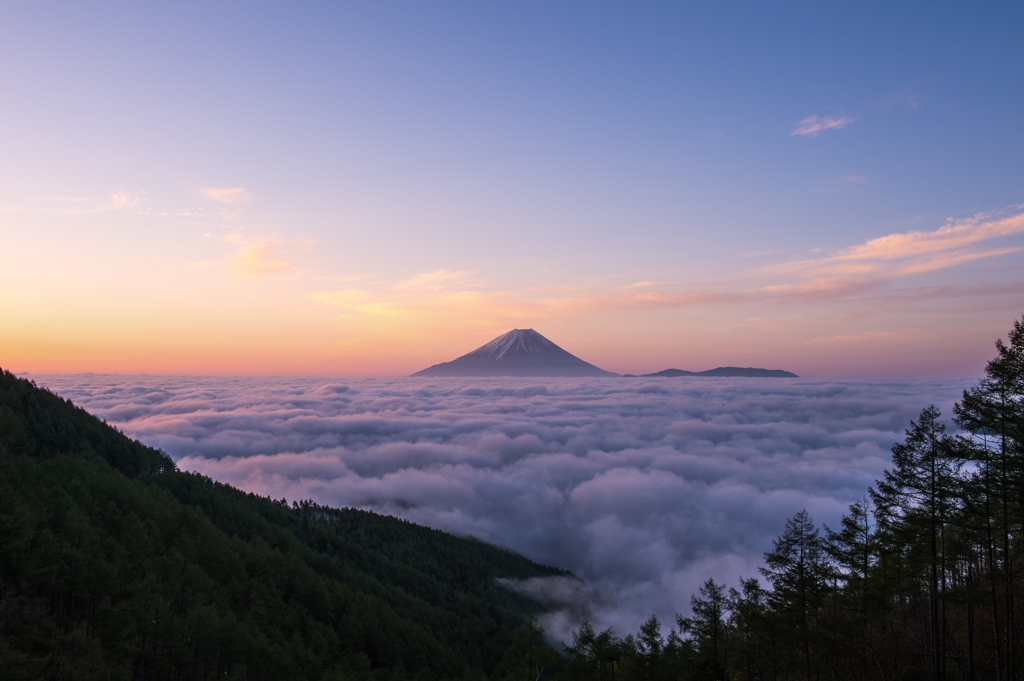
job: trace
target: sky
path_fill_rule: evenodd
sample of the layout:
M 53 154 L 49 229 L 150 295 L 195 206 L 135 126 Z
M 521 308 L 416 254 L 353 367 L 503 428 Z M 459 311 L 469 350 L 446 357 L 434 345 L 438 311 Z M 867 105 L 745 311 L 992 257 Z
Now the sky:
M 1019 3 L 560 3 L 98 3 L 6 2 L 0 31 L 0 367 L 22 373 L 103 372 L 194 375 L 401 376 L 462 354 L 513 328 L 534 328 L 567 350 L 607 370 L 629 373 L 735 365 L 785 369 L 816 378 L 978 376 L 999 338 L 1024 311 L 1024 67 L 1024 7 Z
M 361 379 L 76 375 L 34 376 L 35 380 L 133 436 L 168 452 L 179 466 L 264 496 L 368 509 L 507 547 L 535 561 L 569 570 L 577 577 L 512 584 L 545 601 L 544 627 L 557 640 L 568 641 L 585 617 L 599 630 L 612 625 L 621 636 L 636 630 L 654 612 L 665 624 L 688 612 L 689 599 L 708 578 L 738 588 L 740 578 L 759 577 L 758 567 L 788 518 L 805 508 L 817 524 L 837 528 L 850 503 L 860 501 L 890 463 L 889 449 L 925 406 L 934 402 L 948 419 L 954 402 L 971 382 L 954 379 L 827 381 L 803 379 L 527 379 Z

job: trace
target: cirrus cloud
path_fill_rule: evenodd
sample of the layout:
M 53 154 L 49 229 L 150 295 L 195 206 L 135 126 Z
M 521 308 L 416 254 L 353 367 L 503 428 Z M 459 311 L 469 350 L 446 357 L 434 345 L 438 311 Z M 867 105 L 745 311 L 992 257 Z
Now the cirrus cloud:
M 206 187 L 199 191 L 207 197 L 219 203 L 232 204 L 240 204 L 249 203 L 253 198 L 246 188 L 242 187 Z
M 237 250 L 228 257 L 228 271 L 234 277 L 250 279 L 267 277 L 297 270 L 296 260 L 300 259 L 302 252 L 312 244 L 308 241 L 288 241 L 271 237 L 255 237 L 235 233 L 224 236 L 223 241 L 238 245 Z
M 823 131 L 833 129 L 841 129 L 854 122 L 856 119 L 846 116 L 830 117 L 819 117 L 814 114 L 803 119 L 798 123 L 796 128 L 791 132 L 791 136 L 816 136 Z
M 952 221 L 932 230 L 913 230 L 888 234 L 850 246 L 819 250 L 787 262 L 757 267 L 738 274 L 707 281 L 671 282 L 644 281 L 623 286 L 595 284 L 498 291 L 475 285 L 465 272 L 442 271 L 423 273 L 383 289 L 347 289 L 317 292 L 313 297 L 322 303 L 368 317 L 413 318 L 426 316 L 471 319 L 486 325 L 518 324 L 520 320 L 552 319 L 615 310 L 670 309 L 702 305 L 763 305 L 823 304 L 833 305 L 867 296 L 906 303 L 909 296 L 919 299 L 1003 296 L 1015 286 L 981 285 L 965 286 L 949 280 L 940 287 L 913 282 L 912 294 L 899 285 L 925 275 L 977 261 L 1015 254 L 1023 248 L 1019 239 L 1024 233 L 1024 213 L 1005 214 L 992 212 Z
M 17 206 L 0 206 L 0 212 L 17 212 L 64 215 L 86 215 L 137 208 L 146 200 L 145 191 L 121 191 L 103 196 L 54 196 L 28 197 L 25 204 Z

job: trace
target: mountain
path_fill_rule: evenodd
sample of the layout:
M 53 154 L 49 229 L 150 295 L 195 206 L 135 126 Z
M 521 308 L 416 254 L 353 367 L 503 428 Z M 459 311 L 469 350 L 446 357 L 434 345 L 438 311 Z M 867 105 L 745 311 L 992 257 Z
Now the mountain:
M 675 369 L 667 369 L 659 372 L 641 375 L 640 377 L 677 377 L 681 376 L 730 377 L 753 377 L 776 378 L 799 378 L 796 374 L 782 370 L 772 370 L 757 368 L 723 367 L 719 367 L 714 369 L 698 372 Z M 637 377 L 633 375 L 625 375 L 629 377 Z
M 500 376 L 547 377 L 593 377 L 618 375 L 603 370 L 572 355 L 532 329 L 514 329 L 475 350 L 452 361 L 434 365 L 412 375 L 422 377 L 477 377 Z
M 169 456 L 131 439 L 65 400 L 7 372 L 0 375 L 0 679 L 271 679 L 376 681 L 504 678 L 504 661 L 538 604 L 503 586 L 501 580 L 569 574 L 502 549 L 379 514 L 260 497 L 176 468 Z

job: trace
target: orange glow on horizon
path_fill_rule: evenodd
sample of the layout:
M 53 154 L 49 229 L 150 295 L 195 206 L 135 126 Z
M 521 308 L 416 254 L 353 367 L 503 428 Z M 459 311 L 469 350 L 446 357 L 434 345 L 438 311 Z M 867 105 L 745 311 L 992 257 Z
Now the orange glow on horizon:
M 504 289 L 472 272 L 444 270 L 417 273 L 394 282 L 339 281 L 302 262 L 312 242 L 233 233 L 220 241 L 221 257 L 195 266 L 162 258 L 127 270 L 89 263 L 90 278 L 72 258 L 54 277 L 41 278 L 31 269 L 8 269 L 0 297 L 5 319 L 0 332 L 0 362 L 5 368 L 32 373 L 152 373 L 238 375 L 401 376 L 461 355 L 513 328 L 534 328 L 580 358 L 617 373 L 644 373 L 672 367 L 697 370 L 737 364 L 787 369 L 805 375 L 960 375 L 980 371 L 994 341 L 1017 315 L 1021 301 L 1016 285 L 993 282 L 957 287 L 926 278 L 977 262 L 1014 258 L 1021 247 L 997 241 L 1024 232 L 1024 213 L 1003 217 L 980 216 L 924 232 L 894 234 L 836 251 L 705 281 L 565 284 Z M 951 311 L 964 315 L 984 313 L 977 323 L 949 328 Z

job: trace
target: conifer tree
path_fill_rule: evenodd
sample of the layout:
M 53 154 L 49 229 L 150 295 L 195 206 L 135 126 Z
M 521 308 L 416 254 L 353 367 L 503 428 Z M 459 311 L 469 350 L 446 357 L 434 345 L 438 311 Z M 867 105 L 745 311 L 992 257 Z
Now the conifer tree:
M 945 575 L 943 547 L 946 527 L 955 510 L 957 494 L 959 467 L 938 408 L 932 405 L 924 409 L 916 422 L 912 421 L 904 442 L 892 446 L 892 468 L 885 471 L 883 479 L 876 482 L 877 491 L 872 491 L 874 502 L 899 518 L 903 545 L 909 549 L 911 556 L 922 554 L 929 586 L 929 610 L 932 674 L 936 681 L 944 677 L 945 658 L 944 649 L 945 633 L 942 622 Z
M 677 615 L 677 622 L 681 631 L 688 633 L 696 643 L 699 660 L 711 679 L 724 679 L 726 671 L 726 629 L 724 620 L 729 605 L 724 585 L 716 583 L 713 578 L 709 578 L 699 589 L 699 595 L 692 596 L 690 602 L 693 617 L 685 618 Z
M 816 612 L 827 583 L 828 567 L 822 539 L 805 508 L 786 521 L 783 533 L 774 541 L 772 550 L 764 554 L 765 566 L 759 569 L 772 586 L 769 603 L 782 620 L 798 630 L 798 644 L 802 653 L 806 680 L 812 679 L 812 627 Z
M 661 634 L 661 623 L 658 617 L 652 613 L 650 618 L 643 624 L 636 638 L 636 648 L 643 665 L 647 672 L 647 678 L 651 681 L 657 679 L 658 665 L 664 645 L 664 641 Z
M 572 645 L 564 645 L 565 653 L 569 659 L 569 663 L 567 671 L 570 678 L 577 679 L 590 679 L 599 678 L 599 662 L 595 653 L 595 646 L 597 636 L 589 620 L 584 620 L 577 631 L 573 632 L 573 640 Z
M 743 662 L 743 671 L 748 679 L 761 678 L 767 650 L 768 630 L 767 595 L 756 578 L 744 579 L 740 577 L 741 591 L 730 587 L 728 608 L 730 612 L 728 624 L 735 633 L 734 638 L 738 643 Z
M 956 424 L 971 437 L 962 451 L 978 468 L 977 480 L 983 489 L 992 604 L 993 624 L 1000 633 L 996 642 L 997 676 L 1014 680 L 1021 672 L 1014 607 L 1015 571 L 1014 554 L 1020 552 L 1021 535 L 1024 531 L 1024 509 L 1021 504 L 1024 493 L 1024 318 L 1014 323 L 1006 344 L 1000 339 L 996 341 L 997 356 L 986 365 L 985 377 L 973 388 L 964 392 L 963 397 L 954 409 Z M 1002 599 L 997 592 L 995 565 L 1001 565 Z M 1018 545 L 1012 546 L 1015 537 Z
M 512 646 L 507 650 L 501 666 L 505 669 L 505 681 L 540 681 L 546 671 L 557 659 L 555 654 L 544 642 L 544 630 L 538 622 L 536 616 L 530 615 L 522 628 L 514 634 Z

